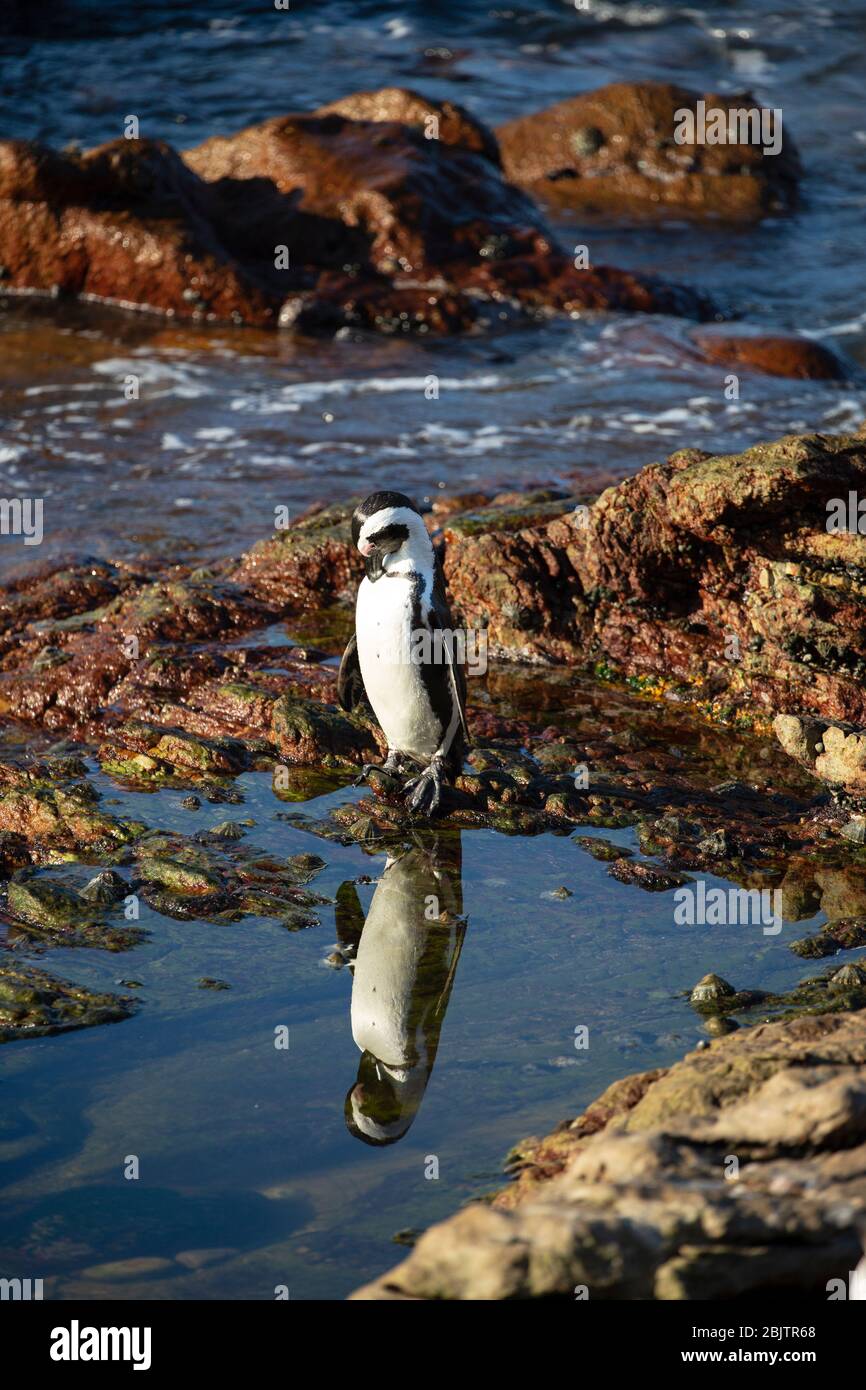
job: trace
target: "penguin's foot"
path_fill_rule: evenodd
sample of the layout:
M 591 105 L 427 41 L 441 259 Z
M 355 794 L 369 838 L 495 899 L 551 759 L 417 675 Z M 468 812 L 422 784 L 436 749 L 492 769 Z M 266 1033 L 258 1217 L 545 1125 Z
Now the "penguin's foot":
M 435 758 L 425 771 L 418 777 L 408 782 L 403 790 L 407 793 L 407 806 L 410 811 L 428 817 L 439 807 L 442 787 L 442 772 L 440 764 Z
M 400 754 L 390 749 L 386 760 L 382 765 L 369 763 L 364 764 L 360 776 L 351 784 L 356 787 L 361 785 L 368 780 L 371 772 L 384 773 L 391 776 L 399 776 L 402 769 Z

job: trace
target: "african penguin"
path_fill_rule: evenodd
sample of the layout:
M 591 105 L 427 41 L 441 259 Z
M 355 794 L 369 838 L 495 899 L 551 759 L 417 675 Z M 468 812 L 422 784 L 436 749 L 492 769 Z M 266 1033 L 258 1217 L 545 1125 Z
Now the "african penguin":
M 409 810 L 428 816 L 439 805 L 443 775 L 454 779 L 461 772 L 468 736 L 465 713 L 465 676 L 452 640 L 452 620 L 445 595 L 443 576 L 424 522 L 416 506 L 403 494 L 386 491 L 372 494 L 355 509 L 352 520 L 352 539 L 364 558 L 366 572 L 357 595 L 355 632 L 342 658 L 337 690 L 342 708 L 349 710 L 366 698 L 385 735 L 389 751 L 383 770 L 397 773 L 406 761 L 425 769 L 406 786 Z
M 354 964 L 351 1001 L 351 1030 L 361 1056 L 356 1080 L 346 1097 L 345 1118 L 351 1134 L 371 1145 L 396 1143 L 406 1132 L 419 1111 L 433 1068 L 466 928 L 462 913 L 462 858 L 459 832 L 441 840 L 426 830 L 414 845 L 390 851 L 360 932 Z M 432 921 L 426 910 L 433 896 L 438 910 Z

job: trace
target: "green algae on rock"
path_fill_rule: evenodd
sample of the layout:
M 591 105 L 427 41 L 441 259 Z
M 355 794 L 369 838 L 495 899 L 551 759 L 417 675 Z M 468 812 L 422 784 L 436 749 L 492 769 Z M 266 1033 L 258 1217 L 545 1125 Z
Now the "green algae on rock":
M 130 997 L 95 992 L 54 977 L 30 964 L 0 960 L 0 1042 L 58 1033 L 122 1020 L 131 1016 L 137 1006 Z

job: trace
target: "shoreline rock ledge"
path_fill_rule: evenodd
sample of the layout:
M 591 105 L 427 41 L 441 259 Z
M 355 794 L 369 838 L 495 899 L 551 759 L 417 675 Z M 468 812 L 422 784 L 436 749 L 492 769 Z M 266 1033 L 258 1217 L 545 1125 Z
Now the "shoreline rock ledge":
M 846 1287 L 863 1254 L 866 1218 L 866 1010 L 846 1015 L 819 1015 L 752 1027 L 690 1053 L 670 1068 L 640 1074 L 615 1083 L 579 1117 L 542 1141 L 529 1141 L 517 1152 L 521 1168 L 517 1181 L 489 1203 L 475 1203 L 425 1232 L 404 1262 L 350 1296 L 359 1300 L 499 1300 L 503 1299 L 692 1300 L 784 1295 L 828 1299 L 830 1289 Z
M 398 88 L 355 94 L 316 111 L 284 115 L 182 152 L 159 140 L 119 138 L 89 151 L 55 151 L 33 141 L 0 140 L 0 293 L 71 297 L 160 313 L 180 321 L 229 323 L 327 333 L 350 327 L 389 333 L 449 334 L 470 330 L 485 318 L 607 310 L 677 314 L 703 320 L 717 316 L 706 295 L 655 278 L 602 265 L 578 269 L 566 242 L 559 242 L 530 194 L 505 180 L 494 134 L 459 107 Z

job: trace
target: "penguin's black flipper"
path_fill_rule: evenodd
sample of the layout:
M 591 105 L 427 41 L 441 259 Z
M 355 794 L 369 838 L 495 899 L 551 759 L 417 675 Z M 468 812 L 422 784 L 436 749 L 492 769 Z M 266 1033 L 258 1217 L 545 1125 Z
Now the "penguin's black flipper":
M 356 636 L 354 632 L 344 652 L 338 674 L 337 688 L 339 703 L 347 713 L 360 704 L 369 704 L 360 667 Z
M 453 621 L 445 591 L 444 578 L 440 564 L 437 559 L 428 620 L 431 628 L 453 632 Z M 455 660 L 453 650 L 445 643 L 447 663 L 453 697 L 458 707 L 463 735 L 467 746 L 471 746 L 471 742 L 466 719 L 466 678 L 463 664 Z

